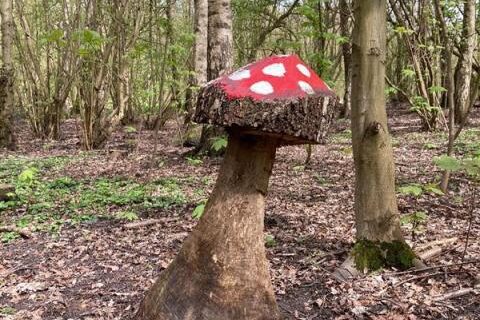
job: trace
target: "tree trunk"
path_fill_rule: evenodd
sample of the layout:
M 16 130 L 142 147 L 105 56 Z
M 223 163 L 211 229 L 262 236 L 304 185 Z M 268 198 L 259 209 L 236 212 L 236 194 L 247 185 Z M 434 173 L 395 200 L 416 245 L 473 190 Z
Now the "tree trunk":
M 448 138 L 447 155 L 451 156 L 454 150 L 455 130 L 455 112 L 457 108 L 455 106 L 455 84 L 453 66 L 453 52 L 448 33 L 448 27 L 444 17 L 442 5 L 441 5 L 439 0 L 434 0 L 434 3 L 437 21 L 439 21 L 442 41 L 445 48 L 444 53 L 446 60 L 446 71 L 444 70 L 446 74 L 445 80 L 447 93 L 448 125 Z M 442 176 L 440 187 L 443 192 L 446 192 L 448 187 L 450 174 L 450 171 L 445 171 Z M 467 100 L 470 93 L 468 89 Z
M 351 73 L 351 36 L 349 23 L 350 19 L 350 13 L 351 13 L 348 1 L 346 0 L 340 0 L 339 4 L 340 6 L 340 22 L 341 36 L 347 39 L 342 45 L 342 50 L 344 66 L 344 75 L 345 89 L 343 103 L 343 107 L 341 111 L 341 118 L 349 118 L 351 111 L 351 82 L 352 78 Z
M 355 211 L 357 235 L 357 240 L 365 239 L 375 241 L 390 242 L 394 240 L 403 240 L 399 221 L 395 190 L 393 153 L 387 123 L 385 92 L 386 26 L 386 0 L 356 0 L 354 9 L 355 17 L 355 25 L 353 33 L 352 68 L 352 133 L 356 183 L 355 192 Z
M 190 84 L 193 87 L 198 87 L 204 85 L 207 81 L 207 70 L 208 66 L 207 61 L 208 35 L 208 0 L 194 0 L 194 22 L 195 42 L 193 48 L 193 66 L 194 76 L 191 77 Z M 193 89 L 189 88 L 187 102 L 187 112 L 185 120 L 185 126 L 189 125 L 194 112 L 196 96 Z
M 148 293 L 137 314 L 137 319 L 147 320 L 174 319 L 216 319 L 220 320 L 231 319 L 256 320 L 279 319 L 279 314 L 270 280 L 264 245 L 264 219 L 265 197 L 275 156 L 276 143 L 270 139 L 261 137 L 241 136 L 239 132 L 231 132 L 225 158 L 220 171 L 216 186 L 207 204 L 200 222 L 185 241 L 179 255 L 162 274 Z
M 213 80 L 231 70 L 233 66 L 233 46 L 232 23 L 232 16 L 230 0 L 208 0 L 208 50 L 207 54 L 208 58 L 208 80 Z M 222 128 L 207 129 L 204 125 L 199 146 L 195 149 L 196 153 L 204 153 L 209 154 L 213 153 L 212 145 L 216 138 L 225 133 Z
M 2 41 L 2 57 L 3 65 L 0 71 L 0 148 L 5 147 L 11 149 L 15 149 L 15 140 L 12 121 L 12 114 L 14 106 L 14 73 L 12 53 L 12 45 L 14 29 L 13 27 L 12 4 L 11 0 L 2 0 L 0 6 Z
M 193 141 L 199 141 L 199 136 L 193 137 L 196 131 L 194 125 L 192 125 L 192 118 L 195 110 L 196 94 L 194 88 L 202 86 L 207 82 L 207 75 L 208 65 L 207 61 L 208 47 L 208 0 L 194 0 L 194 17 L 195 41 L 193 51 L 193 67 L 195 75 L 190 78 L 191 85 L 187 92 L 186 113 L 184 123 L 185 139 L 184 144 L 188 144 Z M 199 143 L 193 144 L 198 145 Z
M 208 47 L 208 0 L 194 0 L 195 12 L 195 34 L 194 57 L 195 85 L 199 86 L 205 84 L 207 81 L 207 71 L 208 65 L 207 61 Z
M 208 53 L 208 80 L 212 80 L 230 71 L 233 66 L 233 45 L 232 22 L 232 13 L 230 0 L 208 0 Z
M 463 123 L 469 112 L 470 106 L 471 105 L 470 101 L 473 59 L 475 50 L 477 44 L 476 37 L 477 37 L 475 28 L 476 22 L 476 7 L 475 0 L 464 0 L 464 15 L 461 47 L 460 48 L 460 56 L 457 64 L 457 68 L 455 76 L 455 120 L 457 124 Z

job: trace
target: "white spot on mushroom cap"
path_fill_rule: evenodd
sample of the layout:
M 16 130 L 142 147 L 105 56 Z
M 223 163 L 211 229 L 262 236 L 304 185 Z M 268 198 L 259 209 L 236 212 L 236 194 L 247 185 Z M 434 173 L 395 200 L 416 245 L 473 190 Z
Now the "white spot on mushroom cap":
M 244 70 L 239 70 L 230 75 L 228 78 L 235 81 L 246 79 L 250 78 L 251 76 L 250 70 L 246 69 L 242 69 Z
M 298 81 L 298 84 L 301 89 L 308 94 L 314 94 L 314 91 L 311 85 L 308 83 L 304 81 Z
M 286 71 L 285 67 L 283 63 L 274 63 L 263 68 L 262 71 L 265 75 L 269 75 L 277 77 L 282 77 L 285 75 Z
M 273 93 L 274 91 L 273 87 L 269 82 L 265 81 L 259 81 L 250 86 L 250 90 L 255 93 L 263 95 L 267 95 Z
M 302 64 L 297 64 L 296 66 L 299 71 L 304 75 L 308 77 L 312 76 L 311 75 L 311 74 L 308 68 Z

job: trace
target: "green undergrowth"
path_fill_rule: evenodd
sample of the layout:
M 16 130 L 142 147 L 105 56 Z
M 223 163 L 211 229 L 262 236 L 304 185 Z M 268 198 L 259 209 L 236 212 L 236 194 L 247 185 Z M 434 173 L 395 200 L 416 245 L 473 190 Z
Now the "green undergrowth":
M 75 160 L 77 158 L 62 156 L 57 156 L 53 157 L 36 158 L 22 157 L 9 157 L 0 159 L 0 183 L 14 183 L 20 173 L 24 170 L 30 167 L 34 167 L 40 172 L 57 172 L 61 170 L 69 163 Z
M 130 221 L 138 219 L 138 213 L 153 208 L 165 209 L 186 203 L 187 199 L 177 179 L 173 178 L 162 179 L 144 183 L 121 177 L 89 179 L 77 179 L 67 176 L 55 178 L 49 178 L 47 172 L 51 170 L 56 166 L 64 165 L 68 161 L 51 159 L 45 162 L 20 161 L 16 167 L 11 158 L 5 161 L 0 161 L 0 173 L 4 174 L 3 183 L 9 182 L 15 186 L 15 192 L 9 201 L 0 201 L 0 224 L 4 223 L 13 224 L 20 228 L 28 228 L 34 231 L 44 231 L 56 233 L 66 224 L 90 223 L 102 219 L 118 219 Z M 4 233 L 0 236 L 5 243 L 18 238 L 16 234 Z
M 455 143 L 455 152 L 461 154 L 467 157 L 480 157 L 480 129 L 467 129 L 462 132 L 459 137 Z
M 390 242 L 382 242 L 363 239 L 358 241 L 354 246 L 352 253 L 354 258 L 355 266 L 359 271 L 368 272 L 376 271 L 383 268 L 394 268 L 402 270 L 408 269 L 412 267 L 416 256 L 412 249 L 405 243 L 397 240 Z
M 342 131 L 332 135 L 329 138 L 330 142 L 334 144 L 351 144 L 352 137 L 352 133 L 350 129 L 346 129 Z

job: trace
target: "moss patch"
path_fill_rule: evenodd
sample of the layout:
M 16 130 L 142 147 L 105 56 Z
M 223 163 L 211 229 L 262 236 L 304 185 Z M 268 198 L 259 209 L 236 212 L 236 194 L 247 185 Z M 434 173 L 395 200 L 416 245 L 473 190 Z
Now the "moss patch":
M 357 241 L 352 252 L 356 268 L 361 271 L 375 271 L 385 267 L 393 267 L 402 270 L 410 269 L 413 265 L 413 262 L 416 256 L 412 249 L 404 242 L 396 240 L 391 242 L 386 242 L 372 241 L 364 239 Z

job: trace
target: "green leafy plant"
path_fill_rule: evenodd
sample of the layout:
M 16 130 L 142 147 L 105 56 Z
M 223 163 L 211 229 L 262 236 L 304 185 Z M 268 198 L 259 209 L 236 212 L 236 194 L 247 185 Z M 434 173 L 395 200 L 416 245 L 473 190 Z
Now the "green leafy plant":
M 400 221 L 401 225 L 410 225 L 412 230 L 411 237 L 412 235 L 412 240 L 414 241 L 416 237 L 416 235 L 422 233 L 424 230 L 423 226 L 425 225 L 428 219 L 428 216 L 426 212 L 422 211 L 418 211 L 413 213 L 412 213 L 401 216 Z
M 201 203 L 197 205 L 192 213 L 192 218 L 196 219 L 200 219 L 203 215 L 205 208 L 206 203 Z
M 226 137 L 222 136 L 223 137 L 218 137 L 214 139 L 211 148 L 217 153 L 225 149 L 226 149 L 227 145 L 228 145 L 228 141 Z
M 69 177 L 62 177 L 53 181 L 48 184 L 48 187 L 52 189 L 68 189 L 73 188 L 79 185 L 79 182 L 78 182 L 73 179 Z
M 419 197 L 423 192 L 423 188 L 418 184 L 411 184 L 403 186 L 402 186 L 398 188 L 398 191 L 402 194 L 407 195 L 411 195 L 415 197 Z
M 125 132 L 128 133 L 136 133 L 137 131 L 137 129 L 135 127 L 131 126 L 126 126 L 124 129 Z
M 425 143 L 424 146 L 425 149 L 430 149 L 428 150 L 436 149 L 439 147 L 436 144 L 432 143 Z
M 0 315 L 5 316 L 14 315 L 16 313 L 16 309 L 12 307 L 6 306 L 4 307 L 0 307 Z
M 457 158 L 445 155 L 439 156 L 441 157 L 434 158 L 434 162 L 440 169 L 452 172 L 457 172 L 461 171 L 465 172 L 468 176 L 476 181 L 480 180 L 480 155 L 469 158 L 455 159 Z
M 277 245 L 277 243 L 275 237 L 273 235 L 267 234 L 265 237 L 265 246 L 268 247 L 273 247 Z
M 430 183 L 423 185 L 423 187 L 424 191 L 432 194 L 439 195 L 444 195 L 444 192 L 442 191 L 437 183 Z
M 447 91 L 447 89 L 441 86 L 432 86 L 428 88 L 428 91 L 431 93 L 442 93 Z
M 7 244 L 11 242 L 20 237 L 20 235 L 18 233 L 14 232 L 5 232 L 1 234 L 1 240 L 2 242 Z
M 325 186 L 329 184 L 329 181 L 323 176 L 317 173 L 313 175 L 315 176 L 314 177 L 317 183 L 322 186 Z
M 186 157 L 187 163 L 190 165 L 197 166 L 202 164 L 203 162 L 202 160 L 194 157 Z
M 403 77 L 408 78 L 415 78 L 416 74 L 414 70 L 412 69 L 411 69 L 406 68 L 402 70 L 402 73 Z
M 422 185 L 417 183 L 413 183 L 411 184 L 405 185 L 398 188 L 398 192 L 404 195 L 408 195 L 413 196 L 417 198 L 421 196 L 422 194 L 427 193 L 438 195 L 444 195 L 444 194 L 436 183 L 430 183 Z
M 117 219 L 130 221 L 134 221 L 139 219 L 138 215 L 135 212 L 131 211 L 119 211 L 121 212 L 117 212 L 115 216 L 116 216 Z
M 30 186 L 36 181 L 37 177 L 38 169 L 34 167 L 30 167 L 21 172 L 19 176 L 18 177 L 18 182 L 24 185 Z

